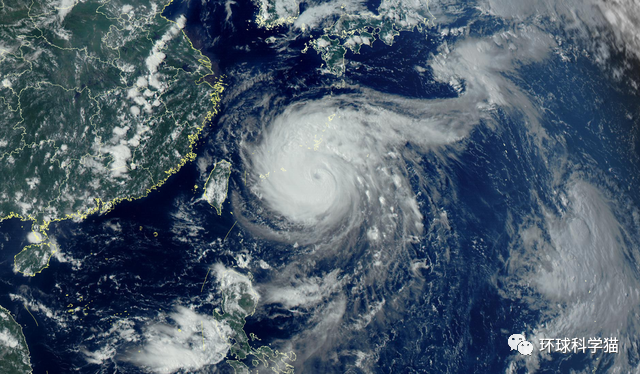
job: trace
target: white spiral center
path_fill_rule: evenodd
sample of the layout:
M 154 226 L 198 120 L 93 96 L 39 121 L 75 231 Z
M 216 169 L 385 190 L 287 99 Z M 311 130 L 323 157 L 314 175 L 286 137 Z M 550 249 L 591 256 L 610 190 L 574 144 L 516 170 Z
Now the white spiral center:
M 401 155 L 397 150 L 406 149 L 406 144 L 410 143 L 425 151 L 455 142 L 466 136 L 471 128 L 478 123 L 482 110 L 478 103 L 487 98 L 483 90 L 471 90 L 456 99 L 425 101 L 400 98 L 369 91 L 359 95 L 327 96 L 317 100 L 306 100 L 289 106 L 268 124 L 259 142 L 245 147 L 244 159 L 253 173 L 251 189 L 269 207 L 291 222 L 309 227 L 318 235 L 325 235 L 330 228 L 338 227 L 345 232 L 366 222 L 369 238 L 384 238 L 386 230 L 390 238 L 398 224 L 416 223 L 410 226 L 421 229 L 422 219 L 415 196 L 407 178 L 405 161 L 408 154 Z
M 349 143 L 335 144 L 335 134 L 326 133 L 335 130 L 332 124 L 336 117 L 323 116 L 318 113 L 306 118 L 305 122 L 291 121 L 290 117 L 277 119 L 267 136 L 252 156 L 252 162 L 259 173 L 260 180 L 257 186 L 257 191 L 271 207 L 294 222 L 308 225 L 320 222 L 328 223 L 341 217 L 358 203 L 358 192 L 354 183 L 359 172 L 354 163 L 360 162 L 358 154 L 341 154 L 331 147 L 351 147 Z

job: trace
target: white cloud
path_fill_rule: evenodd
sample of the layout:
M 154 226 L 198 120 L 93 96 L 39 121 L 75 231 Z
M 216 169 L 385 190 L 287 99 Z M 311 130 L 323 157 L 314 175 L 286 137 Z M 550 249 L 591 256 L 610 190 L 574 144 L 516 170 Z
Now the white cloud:
M 33 231 L 28 233 L 27 238 L 28 242 L 33 244 L 42 242 L 44 240 L 44 236 L 41 234 L 37 232 L 33 232 Z
M 0 346 L 2 346 L 12 348 L 16 348 L 19 344 L 18 340 L 12 335 L 8 329 L 2 329 L 4 330 L 0 330 Z
M 511 283 L 533 288 L 536 293 L 530 297 L 523 296 L 522 300 L 529 300 L 532 308 L 542 310 L 544 316 L 529 340 L 537 345 L 540 338 L 584 337 L 616 337 L 620 339 L 620 346 L 636 345 L 634 332 L 639 328 L 636 317 L 640 310 L 640 283 L 636 277 L 636 269 L 630 266 L 629 255 L 635 258 L 634 249 L 628 247 L 623 227 L 615 216 L 611 205 L 597 188 L 583 181 L 573 181 L 560 197 L 562 214 L 557 215 L 546 211 L 544 221 L 521 228 L 519 235 L 523 244 L 510 253 L 509 268 L 514 277 Z M 623 349 L 620 354 L 613 357 L 615 372 L 631 372 Z M 539 356 L 535 356 L 526 363 L 531 371 L 537 367 Z
M 292 285 L 286 286 L 270 286 L 265 289 L 266 296 L 264 301 L 266 304 L 277 303 L 282 304 L 285 308 L 302 307 L 309 307 L 317 304 L 333 292 L 342 288 L 342 282 L 338 279 L 339 271 L 336 269 L 322 278 L 318 277 L 309 277 L 302 280 L 296 280 Z
M 131 151 L 125 144 L 118 144 L 118 145 L 106 147 L 103 149 L 107 152 L 114 158 L 109 166 L 110 173 L 114 177 L 118 177 L 123 175 L 128 171 L 127 162 L 132 156 Z
M 130 113 L 134 116 L 138 116 L 140 113 L 140 108 L 137 106 L 134 105 L 130 107 Z
M 346 11 L 340 7 L 344 4 L 340 2 L 329 2 L 314 6 L 311 6 L 307 9 L 295 20 L 294 25 L 299 28 L 305 27 L 307 29 L 314 29 L 330 16 L 336 14 Z M 351 8 L 351 4 L 347 5 Z M 360 11 L 363 9 L 357 9 Z
M 208 365 L 216 364 L 224 359 L 231 345 L 228 338 L 233 332 L 229 326 L 216 320 L 210 316 L 199 314 L 185 307 L 177 307 L 175 312 L 169 316 L 175 322 L 171 325 L 158 323 L 148 326 L 144 333 L 144 344 L 141 348 L 130 353 L 126 360 L 153 373 L 164 374 L 170 374 L 182 370 L 192 372 L 200 369 Z
M 152 48 L 150 55 L 145 61 L 148 69 L 152 75 L 156 73 L 159 65 L 167 56 L 161 51 L 165 48 L 167 42 L 168 42 L 178 35 L 181 29 L 183 29 L 186 23 L 186 18 L 181 14 L 176 21 L 169 29 L 161 38 L 161 39 L 155 42 Z
M 254 310 L 247 310 L 239 304 L 243 298 L 248 295 L 253 302 L 254 307 L 259 302 L 259 296 L 253 287 L 251 280 L 246 276 L 234 270 L 226 268 L 221 264 L 217 264 L 213 266 L 214 274 L 224 296 L 223 310 L 227 313 L 237 313 L 241 315 L 251 314 Z
M 625 326 L 632 312 L 640 303 L 640 298 L 637 291 L 640 286 L 634 275 L 635 270 L 630 269 L 625 254 L 626 250 L 620 224 L 612 212 L 610 207 L 598 190 L 584 182 L 577 182 L 568 191 L 568 213 L 560 218 L 548 217 L 548 227 L 552 246 L 547 254 L 548 258 L 547 266 L 541 266 L 534 282 L 539 291 L 553 301 L 569 302 L 569 306 L 558 321 L 552 324 L 559 333 L 564 332 L 593 334 L 594 327 L 607 333 L 616 333 Z
M 612 49 L 633 53 L 636 57 L 640 57 L 640 39 L 638 35 L 640 31 L 640 10 L 637 1 L 631 0 L 568 0 L 560 2 L 549 0 L 487 0 L 483 6 L 488 12 L 503 18 L 520 20 L 538 18 L 547 18 L 560 23 L 562 28 L 571 32 L 572 37 L 578 37 L 582 42 L 586 43 L 594 61 L 602 63 L 608 61 L 611 54 Z
M 61 23 L 69 12 L 70 13 L 73 8 L 76 4 L 76 0 L 60 0 L 60 2 L 57 8 L 58 8 L 58 16 Z
M 157 49 L 153 49 L 149 57 L 145 60 L 148 70 L 153 74 L 157 73 L 157 69 L 161 62 L 166 58 L 166 54 Z
M 138 77 L 136 81 L 136 86 L 140 87 L 138 88 L 143 88 L 147 86 L 148 84 L 148 83 L 145 77 Z

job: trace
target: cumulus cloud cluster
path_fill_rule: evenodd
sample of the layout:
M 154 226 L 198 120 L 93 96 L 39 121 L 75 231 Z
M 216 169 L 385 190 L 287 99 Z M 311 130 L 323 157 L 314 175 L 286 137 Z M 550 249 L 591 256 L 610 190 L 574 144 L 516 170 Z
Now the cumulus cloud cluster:
M 130 353 L 126 360 L 131 362 L 153 373 L 170 374 L 179 370 L 196 371 L 208 365 L 215 364 L 223 360 L 231 345 L 228 337 L 233 333 L 229 326 L 216 320 L 211 316 L 202 315 L 184 307 L 178 307 L 169 316 L 173 323 L 155 323 L 146 327 L 144 334 L 144 345 Z
M 399 153 L 407 142 L 427 150 L 460 142 L 482 118 L 492 121 L 492 111 L 497 106 L 524 110 L 535 119 L 528 97 L 503 75 L 522 65 L 543 59 L 554 44 L 553 39 L 533 27 L 511 35 L 497 35 L 487 40 L 468 39 L 463 41 L 452 50 L 445 48 L 431 60 L 435 79 L 461 87 L 457 98 L 429 100 L 415 100 L 383 94 L 365 89 L 346 95 L 336 95 L 295 103 L 286 108 L 271 121 L 260 143 L 246 152 L 245 159 L 254 172 L 253 191 L 275 211 L 295 223 L 314 228 L 312 235 L 322 236 L 339 225 L 343 231 L 358 227 L 366 218 L 370 221 L 401 213 L 419 233 L 422 218 L 406 177 Z M 371 237 L 376 238 L 395 232 L 392 221 L 368 222 L 374 228 Z

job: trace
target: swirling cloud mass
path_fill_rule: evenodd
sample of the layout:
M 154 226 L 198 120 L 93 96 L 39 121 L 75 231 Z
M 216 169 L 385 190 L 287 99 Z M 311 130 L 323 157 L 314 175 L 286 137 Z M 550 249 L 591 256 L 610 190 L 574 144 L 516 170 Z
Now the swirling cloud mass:
M 331 355 L 342 354 L 350 357 L 345 366 L 377 371 L 387 344 L 393 345 L 394 338 L 374 333 L 401 321 L 414 329 L 395 342 L 417 340 L 449 360 L 430 358 L 431 369 L 444 372 L 460 370 L 470 343 L 457 341 L 472 324 L 466 311 L 478 303 L 466 288 L 495 279 L 508 285 L 496 289 L 503 299 L 542 300 L 529 303 L 530 308 L 544 317 L 530 334 L 541 338 L 551 334 L 588 333 L 580 327 L 586 320 L 579 303 L 566 312 L 552 308 L 553 300 L 569 300 L 576 291 L 566 284 L 579 276 L 573 265 L 603 274 L 620 264 L 620 254 L 630 250 L 623 244 L 628 237 L 616 228 L 615 206 L 605 207 L 588 174 L 573 174 L 564 136 L 549 133 L 547 109 L 541 109 L 542 99 L 520 83 L 522 71 L 558 58 L 567 61 L 560 39 L 534 24 L 521 24 L 508 31 L 482 36 L 462 37 L 452 44 L 444 43 L 423 62 L 431 78 L 450 89 L 445 98 L 411 98 L 385 93 L 357 83 L 311 87 L 292 98 L 269 89 L 271 75 L 246 77 L 241 69 L 236 73 L 244 83 L 228 96 L 229 108 L 219 121 L 229 127 L 218 135 L 217 142 L 236 141 L 243 175 L 232 196 L 235 218 L 257 238 L 256 249 L 277 242 L 286 249 L 271 254 L 278 268 L 257 285 L 262 297 L 257 318 L 271 320 L 267 310 L 279 309 L 302 328 L 275 342 L 283 349 L 292 349 L 298 356 L 296 368 L 307 370 L 320 362 L 337 364 Z M 597 219 L 583 207 L 594 203 L 611 218 L 594 240 L 602 245 L 570 245 L 589 231 L 580 224 L 556 217 L 558 190 L 571 196 L 589 226 Z M 591 333 L 616 333 L 615 325 L 637 310 L 619 294 L 609 294 L 624 310 L 624 317 L 610 319 Z M 614 254 L 601 261 L 566 262 L 586 250 L 588 258 L 600 258 L 599 246 L 611 247 Z M 551 247 L 561 263 L 549 267 L 544 256 L 536 251 Z M 467 186 L 480 164 L 490 170 L 476 186 Z M 629 271 L 618 282 L 626 292 L 637 283 Z M 512 371 L 522 364 L 535 371 L 542 363 L 537 355 L 525 364 L 512 361 Z M 502 222 L 497 235 L 481 225 L 494 219 Z M 508 253 L 489 255 L 491 246 L 511 248 Z M 491 196 L 500 196 L 501 204 L 487 205 Z M 480 255 L 483 265 L 470 265 Z M 509 274 L 500 274 L 502 261 Z M 425 349 L 417 347 L 414 354 L 421 355 Z M 625 368 L 624 357 L 615 362 Z M 242 135 L 233 129 L 242 126 Z

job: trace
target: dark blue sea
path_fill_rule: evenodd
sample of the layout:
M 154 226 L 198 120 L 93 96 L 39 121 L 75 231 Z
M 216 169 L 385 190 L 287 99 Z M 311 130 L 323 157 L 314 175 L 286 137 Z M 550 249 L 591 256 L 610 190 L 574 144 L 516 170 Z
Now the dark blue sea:
M 23 327 L 35 373 L 142 373 L 146 371 L 120 358 L 141 342 L 112 339 L 103 334 L 119 319 L 129 318 L 138 334 L 162 311 L 170 312 L 177 305 L 192 305 L 198 313 L 211 314 L 217 306 L 205 297 L 218 287 L 212 280 L 202 286 L 211 266 L 218 263 L 246 274 L 251 272 L 257 291 L 268 290 L 289 264 L 315 260 L 312 275 L 320 278 L 338 267 L 342 275 L 368 268 L 366 226 L 350 236 L 343 250 L 352 254 L 318 258 L 312 248 L 294 247 L 268 236 L 261 236 L 231 213 L 242 209 L 256 213 L 260 203 L 247 185 L 240 140 L 244 131 L 255 131 L 245 138 L 258 143 L 264 134 L 244 124 L 265 120 L 259 98 L 270 91 L 277 99 L 270 102 L 272 113 L 301 101 L 352 93 L 363 87 L 393 96 L 427 101 L 454 99 L 460 94 L 449 83 L 436 80 L 431 72 L 421 73 L 414 66 L 426 63 L 444 42 L 454 44 L 457 37 L 441 35 L 437 28 L 401 33 L 391 47 L 377 40 L 372 47 L 363 47 L 359 55 L 350 54 L 345 76 L 336 77 L 317 71 L 323 60 L 313 51 L 300 53 L 309 36 L 291 39 L 283 51 L 265 42 L 269 36 L 285 37 L 289 31 L 286 27 L 263 31 L 254 24 L 255 8 L 248 0 L 233 1 L 231 22 L 225 22 L 225 3 L 177 1 L 165 11 L 167 16 L 188 15 L 187 33 L 211 60 L 232 94 L 223 98 L 221 115 L 211 121 L 196 149 L 197 161 L 186 165 L 164 185 L 140 200 L 122 203 L 104 215 L 53 224 L 48 236 L 54 237 L 67 262 L 52 259 L 49 267 L 32 279 L 12 272 L 13 257 L 27 242 L 28 224 L 14 220 L 0 223 L 0 304 L 10 310 Z M 510 79 L 540 108 L 539 122 L 547 135 L 534 145 L 526 111 L 497 108 L 492 114 L 494 123 L 482 120 L 452 150 L 444 146 L 429 153 L 410 140 L 393 150 L 405 157 L 402 165 L 426 227 L 421 236 L 402 247 L 403 253 L 382 277 L 374 271 L 350 278 L 337 286 L 346 301 L 344 320 L 356 320 L 361 311 L 384 300 L 381 310 L 364 329 L 327 340 L 316 353 L 301 358 L 295 371 L 304 373 L 361 372 L 390 373 L 530 373 L 532 369 L 505 344 L 509 335 L 516 332 L 534 336 L 539 327 L 559 314 L 554 305 L 517 274 L 534 269 L 513 270 L 510 257 L 522 245 L 520 228 L 529 225 L 541 227 L 542 237 L 551 240 L 543 225 L 530 217 L 561 216 L 567 212 L 559 202 L 557 186 L 570 184 L 576 174 L 604 192 L 622 226 L 633 232 L 635 211 L 639 203 L 637 131 L 638 98 L 623 81 L 616 81 L 586 57 L 578 56 L 568 64 L 555 54 L 543 61 L 520 66 Z M 243 328 L 261 338 L 251 344 L 288 350 L 314 329 L 322 310 L 339 297 L 331 292 L 316 306 L 305 309 L 264 301 Z M 221 215 L 199 199 L 204 181 L 216 161 L 224 159 L 233 163 L 228 196 Z M 613 367 L 613 357 L 574 354 L 539 361 L 536 373 L 608 371 Z M 468 15 L 457 20 L 460 25 L 470 24 L 473 35 L 480 38 L 512 27 L 468 8 Z M 89 363 L 83 350 L 96 351 L 111 344 L 116 353 L 102 363 Z M 233 372 L 224 361 L 201 368 L 202 373 Z M 254 266 L 237 269 L 237 253 L 250 252 Z M 354 365 L 356 352 L 374 352 L 365 368 Z M 249 93 L 237 90 L 249 79 L 268 73 L 268 78 L 255 83 Z M 266 216 L 265 225 L 273 229 L 286 225 Z M 635 251 L 626 254 L 629 267 L 637 270 Z M 27 313 L 24 299 L 41 308 Z M 260 259 L 271 265 L 268 270 L 255 265 Z M 87 313 L 66 311 L 80 304 Z M 628 247 L 635 248 L 636 240 L 630 235 Z M 247 221 L 255 225 L 257 213 Z M 205 172 L 198 166 L 208 161 Z

